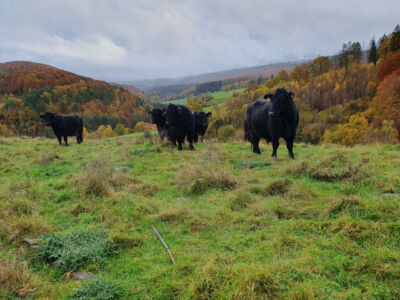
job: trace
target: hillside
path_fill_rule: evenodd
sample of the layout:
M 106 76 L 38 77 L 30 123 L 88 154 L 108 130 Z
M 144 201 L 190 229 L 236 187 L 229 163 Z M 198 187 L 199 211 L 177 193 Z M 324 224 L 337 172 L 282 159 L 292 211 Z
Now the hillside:
M 261 98 L 268 93 L 272 93 L 280 87 L 294 92 L 294 101 L 300 113 L 300 120 L 296 138 L 300 142 L 316 144 L 322 142 L 336 143 L 349 146 L 368 143 L 398 143 L 400 139 L 400 25 L 397 25 L 393 32 L 380 38 L 377 46 L 375 40 L 371 41 L 371 45 L 375 45 L 373 49 L 363 52 L 359 42 L 346 42 L 336 57 L 326 57 L 320 56 L 308 63 L 296 66 L 290 73 L 282 70 L 275 76 L 264 83 L 253 82 L 241 93 L 236 93 L 226 100 L 223 105 L 213 108 L 212 117 L 208 131 L 209 136 L 218 137 L 220 130 L 231 132 L 232 136 L 241 132 L 246 115 L 246 108 L 254 101 Z M 202 103 L 201 99 L 192 105 L 198 109 L 208 107 L 207 103 Z
M 22 72 L 36 72 L 53 71 L 58 70 L 57 68 L 44 64 L 36 63 L 28 61 L 14 61 L 12 62 L 0 63 L 0 74 L 8 75 L 10 74 Z
M 269 77 L 273 74 L 277 73 L 281 70 L 291 71 L 298 63 L 292 62 L 288 62 L 286 63 L 270 64 L 252 67 L 227 70 L 216 72 L 178 78 L 151 79 L 134 81 L 124 81 L 122 83 L 134 86 L 145 91 L 148 91 L 157 87 L 182 85 L 186 89 L 197 84 L 215 81 L 239 78 L 253 78 L 261 76 L 265 77 Z
M 137 122 L 148 120 L 147 111 L 151 108 L 140 98 L 141 92 L 131 86 L 127 91 L 123 86 L 80 76 L 73 73 L 45 65 L 28 62 L 11 62 L 1 64 L 0 85 L 0 135 L 19 135 L 48 134 L 39 119 L 39 114 L 45 111 L 50 111 L 60 113 L 76 113 L 83 117 L 85 127 L 92 132 L 102 125 L 110 125 L 114 128 L 119 122 L 126 127 L 133 128 Z
M 55 139 L 5 138 L 0 140 L 0 273 L 0 298 L 10 299 L 34 294 L 36 299 L 64 299 L 72 294 L 88 297 L 100 289 L 110 298 L 134 299 L 399 299 L 400 238 L 399 233 L 400 168 L 392 167 L 400 164 L 400 146 L 359 146 L 352 148 L 331 145 L 315 146 L 295 144 L 296 161 L 288 161 L 286 149 L 281 146 L 277 159 L 270 159 L 271 146 L 261 145 L 262 156 L 252 155 L 249 144 L 242 142 L 216 143 L 210 141 L 196 145 L 196 150 L 179 152 L 151 137 L 140 134 L 100 140 L 86 140 L 80 146 L 73 142 L 70 147 L 59 147 Z M 75 280 L 69 271 L 87 270 L 97 277 L 98 281 L 86 283 Z M 151 224 L 155 225 L 173 253 L 176 263 L 172 263 L 151 228 Z M 39 244 L 33 251 L 23 242 L 24 238 L 36 239 L 47 232 L 53 233 L 38 240 Z

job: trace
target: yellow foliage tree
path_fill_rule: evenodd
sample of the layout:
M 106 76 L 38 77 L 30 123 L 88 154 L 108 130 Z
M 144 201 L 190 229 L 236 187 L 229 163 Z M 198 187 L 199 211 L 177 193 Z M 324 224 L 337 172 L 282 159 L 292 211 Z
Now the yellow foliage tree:
M 365 134 L 367 130 L 368 124 L 368 120 L 364 116 L 360 115 L 352 115 L 348 123 L 339 125 L 336 130 L 332 131 L 330 130 L 326 130 L 322 139 L 326 142 L 336 143 L 349 146 L 359 143 Z
M 135 126 L 133 132 L 142 132 L 155 130 L 155 126 L 152 124 L 146 122 L 140 121 Z
M 97 131 L 100 136 L 100 137 L 105 138 L 113 137 L 117 135 L 115 134 L 110 125 L 104 126 L 105 125 L 100 125 Z
M 187 107 L 193 112 L 202 110 L 202 104 L 193 100 L 194 99 L 189 99 L 189 101 L 184 105 Z
M 83 137 L 87 139 L 89 136 L 89 131 L 88 133 L 86 127 L 83 127 L 82 133 Z

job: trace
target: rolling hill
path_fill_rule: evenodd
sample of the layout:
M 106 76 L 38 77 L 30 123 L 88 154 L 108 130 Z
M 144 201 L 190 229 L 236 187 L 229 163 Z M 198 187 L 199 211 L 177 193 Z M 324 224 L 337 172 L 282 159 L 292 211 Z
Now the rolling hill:
M 76 113 L 84 117 L 84 123 L 88 130 L 95 130 L 101 125 L 110 125 L 114 127 L 120 122 L 126 127 L 133 128 L 137 122 L 147 120 L 147 111 L 151 108 L 140 98 L 141 92 L 133 87 L 126 89 L 121 85 L 92 79 L 50 66 L 31 62 L 15 61 L 17 62 L 1 63 L 0 68 L 0 125 L 4 126 L 1 130 L 11 133 L 32 135 L 35 131 L 32 127 L 40 125 L 39 114 L 45 111 L 51 111 L 59 113 Z

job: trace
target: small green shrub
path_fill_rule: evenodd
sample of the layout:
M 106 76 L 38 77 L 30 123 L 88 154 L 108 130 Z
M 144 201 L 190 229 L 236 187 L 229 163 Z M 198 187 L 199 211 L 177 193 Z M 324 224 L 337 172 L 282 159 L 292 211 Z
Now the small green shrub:
M 111 281 L 100 278 L 98 279 L 90 280 L 81 287 L 75 289 L 75 294 L 68 298 L 71 299 L 95 299 L 102 300 L 115 299 L 119 299 L 123 295 L 123 291 L 121 287 L 117 284 Z
M 47 234 L 39 239 L 41 243 L 38 254 L 38 259 L 50 263 L 59 268 L 62 272 L 75 271 L 91 263 L 103 263 L 106 257 L 110 256 L 112 254 L 115 247 L 113 240 L 109 239 L 105 231 L 99 228 L 93 229 L 84 228 L 86 229 L 76 229 L 66 232 L 59 232 Z

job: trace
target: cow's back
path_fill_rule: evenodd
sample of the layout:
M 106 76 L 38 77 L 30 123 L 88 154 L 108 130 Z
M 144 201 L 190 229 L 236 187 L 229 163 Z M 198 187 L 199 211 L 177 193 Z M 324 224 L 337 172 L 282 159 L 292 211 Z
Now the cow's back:
M 56 123 L 53 129 L 58 134 L 65 136 L 73 136 L 77 134 L 82 131 L 83 127 L 83 122 L 81 118 L 77 115 L 57 115 Z

